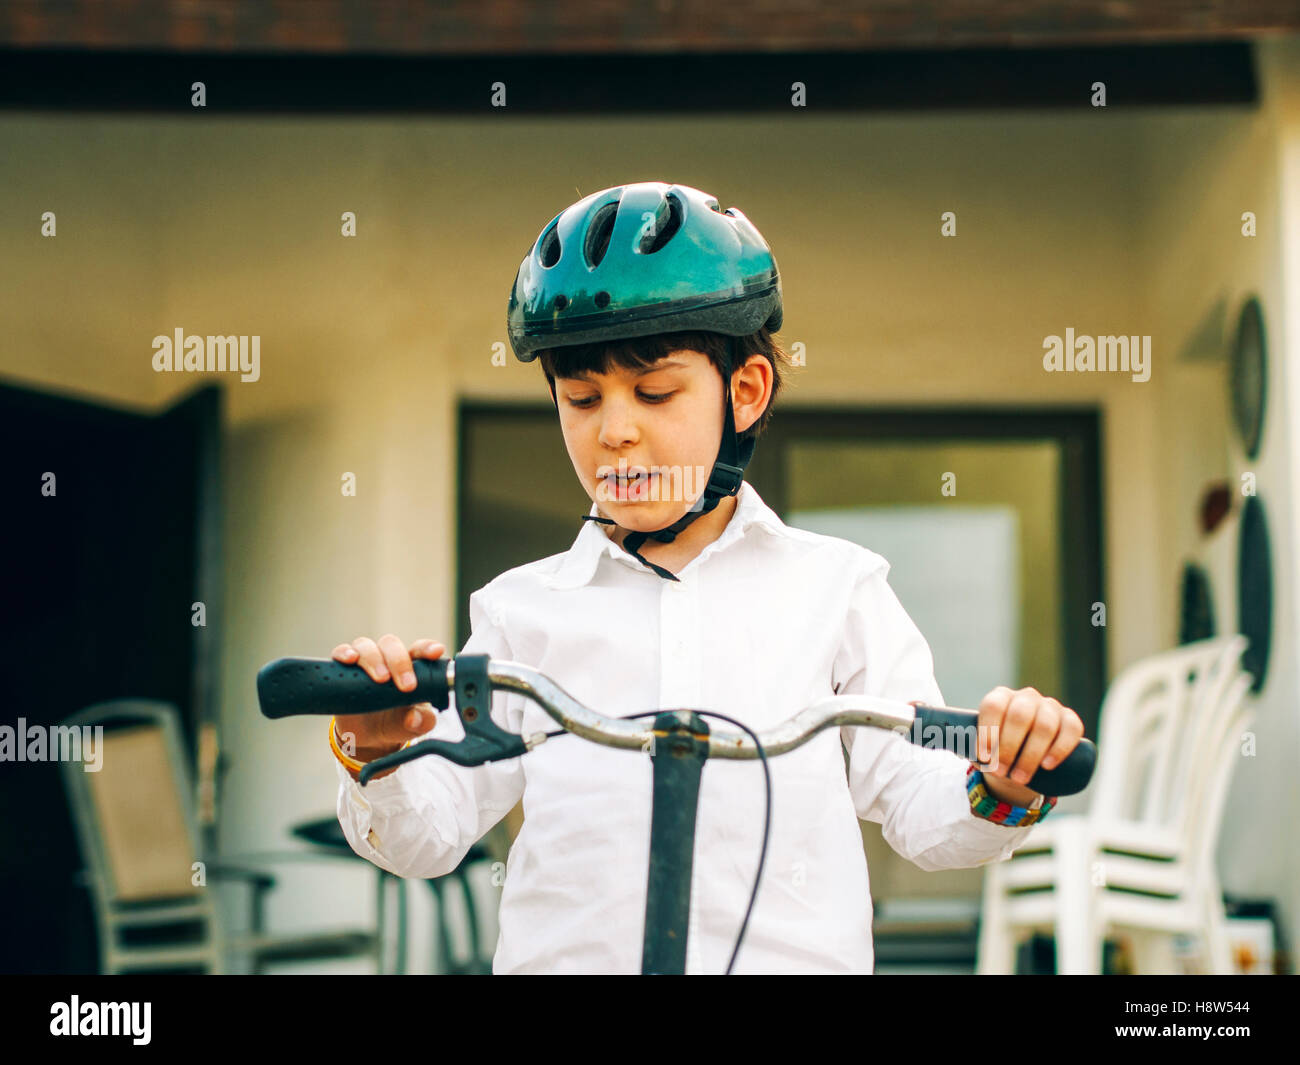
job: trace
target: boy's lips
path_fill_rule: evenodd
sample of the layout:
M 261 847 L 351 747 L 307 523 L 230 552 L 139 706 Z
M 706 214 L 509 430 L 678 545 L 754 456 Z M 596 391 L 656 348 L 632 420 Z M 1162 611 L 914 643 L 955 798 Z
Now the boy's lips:
M 625 475 L 614 472 L 598 478 L 598 482 L 606 486 L 616 500 L 634 499 L 647 494 L 650 486 L 659 475 L 658 471 L 649 471 L 642 468 L 630 468 Z
M 658 468 L 654 466 L 628 463 L 625 459 L 614 463 L 602 463 L 597 469 L 597 480 L 630 480 L 643 479 L 650 475 L 658 475 Z M 602 476 L 600 470 L 606 471 Z
M 620 481 L 633 481 L 645 479 L 649 476 L 658 476 L 658 471 L 634 470 L 629 470 L 626 475 L 611 472 L 605 475 L 601 479 L 609 481 L 619 480 Z

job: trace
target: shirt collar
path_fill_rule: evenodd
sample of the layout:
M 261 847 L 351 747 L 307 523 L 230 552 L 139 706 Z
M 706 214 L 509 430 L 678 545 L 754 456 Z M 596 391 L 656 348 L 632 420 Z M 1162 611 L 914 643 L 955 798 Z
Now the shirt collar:
M 583 527 L 548 582 L 553 589 L 573 589 L 589 584 L 603 555 L 621 559 L 638 568 L 645 568 L 625 550 L 607 536 L 601 523 L 584 520 Z M 736 510 L 718 539 L 706 545 L 701 553 L 716 551 L 741 538 L 751 525 L 758 525 L 778 534 L 787 528 L 779 517 L 766 505 L 757 492 L 747 481 L 742 481 L 736 497 Z M 598 508 L 594 502 L 588 514 L 598 516 Z

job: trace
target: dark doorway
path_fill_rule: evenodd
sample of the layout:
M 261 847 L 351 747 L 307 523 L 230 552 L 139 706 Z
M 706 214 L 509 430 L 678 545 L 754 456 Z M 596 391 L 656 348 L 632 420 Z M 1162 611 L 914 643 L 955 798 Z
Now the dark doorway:
M 159 415 L 119 409 L 10 386 L 0 386 L 0 444 L 3 448 L 5 519 L 0 526 L 5 570 L 0 635 L 8 660 L 0 725 L 50 726 L 89 704 L 124 696 L 162 699 L 177 707 L 192 768 L 199 735 L 215 719 L 214 670 L 220 624 L 219 481 L 220 389 L 206 386 Z M 98 971 L 90 898 L 75 878 L 82 865 L 57 766 L 54 762 L 4 761 L 0 771 L 0 896 L 11 919 L 0 947 L 0 971 L 12 973 L 82 973 Z M 196 624 L 195 603 L 204 603 L 204 625 Z
M 802 410 L 783 407 L 758 446 L 747 477 L 786 522 L 854 540 L 852 520 L 842 529 L 824 519 L 861 513 L 868 518 L 863 528 L 886 529 L 870 512 L 907 512 L 879 551 L 891 561 L 890 581 L 898 587 L 907 581 L 905 556 L 888 548 L 924 531 L 934 545 L 951 545 L 986 534 L 988 525 L 975 519 L 1005 517 L 1014 531 L 1015 550 L 1007 556 L 1016 591 L 1007 620 L 1015 632 L 1013 665 L 1000 682 L 1012 687 L 1033 686 L 1060 699 L 1080 715 L 1088 737 L 1095 739 L 1107 683 L 1104 611 L 1104 559 L 1102 545 L 1101 415 L 1096 409 L 890 408 Z M 965 641 L 967 658 L 995 652 L 990 618 L 968 620 L 979 613 L 980 582 L 962 577 L 960 566 L 947 570 L 954 617 L 968 618 L 965 632 L 944 631 L 948 619 L 929 611 L 929 624 L 920 598 L 909 610 L 936 652 L 936 674 L 951 706 L 980 698 L 943 681 L 950 661 L 939 661 L 941 646 L 953 657 Z M 995 556 L 973 553 L 970 568 L 991 566 Z M 913 567 L 928 565 L 917 555 Z

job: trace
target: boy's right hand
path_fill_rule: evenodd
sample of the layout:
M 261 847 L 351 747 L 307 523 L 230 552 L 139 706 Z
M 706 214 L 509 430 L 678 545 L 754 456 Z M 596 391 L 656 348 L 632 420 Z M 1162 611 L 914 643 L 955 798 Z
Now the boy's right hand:
M 401 706 L 375 713 L 337 716 L 335 725 L 342 749 L 358 760 L 365 762 L 399 750 L 410 740 L 431 730 L 436 722 L 436 713 L 428 702 Z M 365 637 L 335 647 L 330 657 L 344 664 L 361 666 L 376 683 L 388 683 L 391 679 L 399 691 L 411 691 L 416 687 L 411 658 L 438 659 L 446 649 L 443 644 L 431 639 L 416 640 L 407 648 L 398 637 L 389 633 L 377 642 Z M 352 738 L 351 751 L 348 744 L 349 733 Z M 376 774 L 376 779 L 387 774 Z

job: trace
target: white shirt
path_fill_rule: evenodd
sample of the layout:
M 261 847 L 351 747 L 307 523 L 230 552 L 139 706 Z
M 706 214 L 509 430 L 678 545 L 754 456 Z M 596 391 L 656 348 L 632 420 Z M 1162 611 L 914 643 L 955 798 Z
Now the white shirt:
M 748 483 L 742 483 L 733 515 L 723 533 L 668 582 L 614 543 L 596 522 L 584 522 L 570 550 L 506 571 L 470 596 L 472 634 L 460 653 L 486 654 L 539 669 L 592 710 L 614 717 L 663 707 L 722 711 L 761 732 L 830 694 L 864 693 L 943 706 L 929 647 L 886 582 L 887 560 L 853 542 L 786 526 Z M 636 973 L 640 972 L 651 818 L 652 763 L 648 754 L 601 746 L 561 734 L 519 758 L 468 769 L 429 755 L 361 788 L 339 764 L 339 821 L 355 853 L 400 876 L 431 879 L 452 872 L 472 846 L 523 798 L 525 820 L 507 860 L 493 973 Z M 734 973 L 872 973 L 872 904 L 859 818 L 878 822 L 890 846 L 924 870 L 970 867 L 1008 858 L 1033 828 L 1010 828 L 974 816 L 966 796 L 964 759 L 878 728 L 825 729 L 802 747 L 769 760 L 773 786 L 771 839 L 763 879 Z M 686 972 L 723 974 L 747 905 L 763 839 L 764 781 L 759 762 L 712 759 L 704 764 L 700 790 Z M 495 693 L 492 718 L 512 733 L 556 730 L 559 725 L 521 695 Z M 465 733 L 457 715 L 444 711 L 429 736 L 455 740 Z M 711 729 L 735 730 L 726 722 L 705 718 Z

